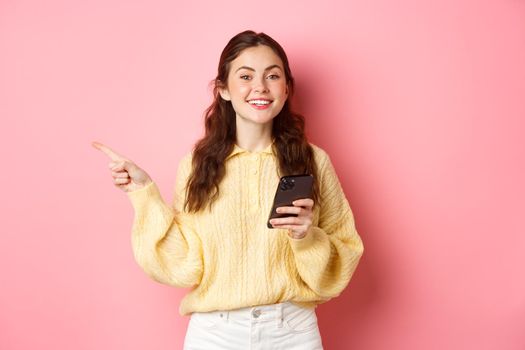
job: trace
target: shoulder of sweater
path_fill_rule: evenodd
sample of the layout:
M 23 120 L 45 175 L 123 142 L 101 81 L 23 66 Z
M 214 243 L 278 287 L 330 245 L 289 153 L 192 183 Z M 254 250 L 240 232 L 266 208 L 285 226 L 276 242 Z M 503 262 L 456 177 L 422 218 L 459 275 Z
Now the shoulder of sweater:
M 327 154 L 325 150 L 319 146 L 311 142 L 309 142 L 310 145 L 316 154 L 320 155 L 324 155 L 323 156 Z
M 180 166 L 189 167 L 191 167 L 191 164 L 193 155 L 193 151 L 188 151 L 182 156 L 179 162 Z
M 312 148 L 314 152 L 314 158 L 316 162 L 320 168 L 324 167 L 327 161 L 329 161 L 329 156 L 327 152 L 324 149 L 317 145 L 310 142 L 309 143 Z
M 177 179 L 182 180 L 182 179 L 187 177 L 191 171 L 192 165 L 192 151 L 185 153 L 182 156 L 179 160 L 177 168 Z

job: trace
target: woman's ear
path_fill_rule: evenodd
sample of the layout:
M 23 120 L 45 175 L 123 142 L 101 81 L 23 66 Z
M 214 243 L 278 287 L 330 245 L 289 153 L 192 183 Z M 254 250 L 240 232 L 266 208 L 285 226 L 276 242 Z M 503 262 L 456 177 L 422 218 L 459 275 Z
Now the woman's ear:
M 230 101 L 231 99 L 228 89 L 225 87 L 219 87 L 219 92 L 223 100 Z

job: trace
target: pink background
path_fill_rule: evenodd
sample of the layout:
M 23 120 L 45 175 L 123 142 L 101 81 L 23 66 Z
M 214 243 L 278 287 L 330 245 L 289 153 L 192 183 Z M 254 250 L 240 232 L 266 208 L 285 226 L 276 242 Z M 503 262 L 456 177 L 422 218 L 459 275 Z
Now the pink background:
M 113 186 L 106 156 L 90 146 L 97 139 L 134 160 L 159 184 L 166 201 L 171 201 L 177 163 L 202 133 L 202 113 L 212 99 L 208 83 L 215 75 L 220 52 L 231 36 L 247 28 L 266 32 L 282 44 L 288 54 L 297 82 L 296 109 L 306 116 L 309 139 L 330 153 L 351 205 L 366 251 L 350 285 L 341 296 L 317 308 L 325 349 L 525 349 L 525 225 L 523 221 L 525 202 L 524 122 L 525 112 L 525 2 L 516 0 L 484 1 L 323 1 L 314 3 L 223 1 L 209 3 L 135 0 L 48 1 L 0 1 L 0 94 L 2 182 L 0 253 L 0 349 L 181 349 L 188 319 L 178 315 L 179 301 L 187 291 L 158 284 L 147 277 L 133 260 L 130 238 L 133 210 L 125 194 Z

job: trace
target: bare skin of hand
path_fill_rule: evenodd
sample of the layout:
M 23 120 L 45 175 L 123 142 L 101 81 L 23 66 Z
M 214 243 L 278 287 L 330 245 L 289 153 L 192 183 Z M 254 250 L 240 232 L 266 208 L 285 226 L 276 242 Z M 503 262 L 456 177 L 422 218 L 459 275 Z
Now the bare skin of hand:
M 142 188 L 149 184 L 152 180 L 149 175 L 132 161 L 130 159 L 119 154 L 108 147 L 98 142 L 92 142 L 93 147 L 101 151 L 109 157 L 111 161 L 109 164 L 114 185 L 125 192 L 131 192 Z
M 277 207 L 276 212 L 279 213 L 284 213 L 297 214 L 297 217 L 288 217 L 271 219 L 270 222 L 274 228 L 288 229 L 289 236 L 296 239 L 300 239 L 306 236 L 308 230 L 311 226 L 313 218 L 313 213 L 312 209 L 314 204 L 313 200 L 309 198 L 295 200 L 292 206 Z

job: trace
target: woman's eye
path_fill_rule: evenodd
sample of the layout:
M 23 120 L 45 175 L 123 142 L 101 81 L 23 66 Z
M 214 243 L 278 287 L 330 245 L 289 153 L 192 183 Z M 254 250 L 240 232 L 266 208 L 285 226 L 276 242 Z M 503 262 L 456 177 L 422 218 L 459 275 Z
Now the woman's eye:
M 244 80 L 248 80 L 250 77 L 247 75 L 243 75 L 239 77 Z
M 273 75 L 269 75 L 268 77 L 273 80 L 277 79 L 280 77 L 278 75 L 272 74 Z

